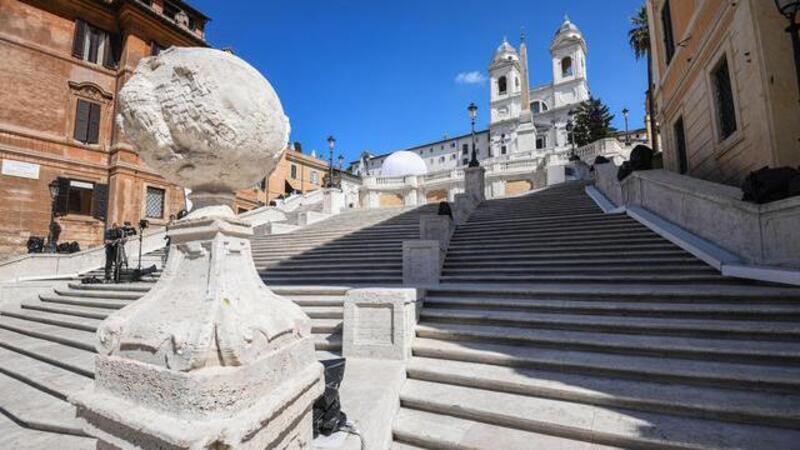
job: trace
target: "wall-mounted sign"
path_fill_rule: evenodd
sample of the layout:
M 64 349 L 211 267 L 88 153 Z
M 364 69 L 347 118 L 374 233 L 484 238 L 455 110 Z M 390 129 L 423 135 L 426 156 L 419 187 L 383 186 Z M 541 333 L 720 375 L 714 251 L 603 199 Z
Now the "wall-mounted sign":
M 70 186 L 73 187 L 81 188 L 86 189 L 92 189 L 94 188 L 94 184 L 90 182 L 86 182 L 74 180 L 70 180 Z
M 12 176 L 31 179 L 39 179 L 40 167 L 41 165 L 6 159 L 2 160 L 2 175 Z

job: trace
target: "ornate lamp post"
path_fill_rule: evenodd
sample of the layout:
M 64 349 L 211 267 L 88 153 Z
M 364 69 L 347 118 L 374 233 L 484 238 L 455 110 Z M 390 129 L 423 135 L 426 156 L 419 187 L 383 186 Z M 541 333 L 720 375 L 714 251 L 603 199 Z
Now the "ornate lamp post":
M 477 158 L 476 141 L 475 134 L 475 122 L 477 114 L 478 107 L 473 103 L 469 103 L 468 110 L 471 122 L 471 128 L 472 148 L 471 159 L 468 164 L 468 167 L 478 167 L 480 166 L 479 162 Z
M 60 187 L 57 179 L 53 179 L 48 186 L 51 199 L 51 210 L 49 226 L 48 238 L 46 247 L 46 251 L 54 254 L 56 245 L 54 233 L 56 225 L 55 222 L 55 204 L 60 192 Z
M 778 11 L 788 19 L 789 25 L 785 31 L 790 34 L 792 40 L 798 85 L 798 89 L 800 89 L 800 26 L 796 21 L 797 17 L 800 12 L 800 0 L 774 0 Z
M 629 132 L 628 119 L 629 121 L 629 112 L 630 112 L 628 108 L 624 108 L 622 111 L 625 122 L 625 144 L 626 146 L 630 146 L 631 144 Z
M 335 138 L 331 135 L 327 140 L 329 148 L 329 171 L 328 186 L 329 188 L 333 187 L 333 154 L 336 142 Z

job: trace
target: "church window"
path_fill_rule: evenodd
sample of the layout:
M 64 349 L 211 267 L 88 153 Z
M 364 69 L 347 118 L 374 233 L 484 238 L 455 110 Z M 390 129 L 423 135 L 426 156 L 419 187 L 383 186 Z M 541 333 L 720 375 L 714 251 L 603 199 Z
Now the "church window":
M 515 85 L 518 89 L 520 86 L 520 81 L 518 77 L 515 77 Z
M 562 77 L 568 77 L 573 75 L 572 58 L 568 56 L 562 59 L 561 62 L 562 73 Z
M 468 144 L 463 144 L 462 147 L 462 154 L 467 156 L 469 148 Z
M 498 93 L 501 94 L 505 94 L 507 91 L 507 79 L 504 75 L 498 79 Z
M 711 74 L 713 83 L 716 105 L 717 120 L 720 134 L 720 140 L 725 140 L 737 130 L 737 126 L 735 106 L 731 81 L 727 58 L 723 56 L 723 58 Z
M 546 147 L 547 143 L 546 136 L 538 136 L 536 140 L 536 149 L 543 149 Z
M 661 23 L 663 30 L 663 37 L 666 63 L 668 66 L 675 52 L 675 45 L 672 22 L 670 4 L 669 0 L 665 1 L 665 2 L 661 12 Z
M 507 148 L 504 144 L 502 147 L 501 145 L 501 154 L 504 155 L 507 153 Z
M 99 127 L 101 112 L 100 104 L 81 99 L 77 99 L 75 119 L 74 138 L 78 141 L 87 144 L 97 144 L 99 137 Z

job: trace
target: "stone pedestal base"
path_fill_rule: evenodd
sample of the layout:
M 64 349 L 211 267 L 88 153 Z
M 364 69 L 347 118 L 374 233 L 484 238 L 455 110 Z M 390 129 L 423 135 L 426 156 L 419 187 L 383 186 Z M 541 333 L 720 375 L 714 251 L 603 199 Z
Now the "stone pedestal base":
M 338 214 L 346 207 L 345 202 L 345 195 L 341 190 L 329 189 L 324 192 L 323 205 L 323 211 L 325 214 L 334 215 Z
M 414 328 L 418 320 L 421 305 L 418 301 L 424 296 L 424 291 L 410 288 L 369 288 L 365 289 L 355 289 L 348 291 L 345 302 L 343 338 L 343 355 L 347 358 L 365 358 L 399 360 L 405 360 L 411 357 L 411 346 L 414 335 Z
M 442 263 L 443 265 L 441 243 L 437 240 L 408 240 L 403 242 L 403 284 L 407 286 L 432 286 L 438 284 L 441 273 Z
M 323 392 L 322 367 L 316 360 L 309 318 L 293 302 L 273 294 L 261 281 L 253 263 L 250 245 L 251 226 L 234 217 L 230 208 L 216 206 L 194 212 L 169 230 L 173 247 L 161 279 L 142 299 L 113 314 L 98 326 L 97 360 L 94 385 L 70 398 L 90 435 L 97 437 L 101 448 L 141 449 L 310 449 L 312 434 L 310 413 L 313 402 Z
M 465 185 L 465 193 L 473 199 L 477 204 L 485 200 L 485 168 L 481 167 L 468 167 L 464 169 Z

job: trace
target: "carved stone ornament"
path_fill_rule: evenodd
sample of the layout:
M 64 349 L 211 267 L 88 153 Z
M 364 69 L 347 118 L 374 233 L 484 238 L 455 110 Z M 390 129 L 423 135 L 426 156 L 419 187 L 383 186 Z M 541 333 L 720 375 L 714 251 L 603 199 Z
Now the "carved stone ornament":
M 193 449 L 262 448 L 309 448 L 311 440 L 311 405 L 323 390 L 322 369 L 315 356 L 310 318 L 294 303 L 273 293 L 264 285 L 254 265 L 250 247 L 251 226 L 236 218 L 230 206 L 235 190 L 251 186 L 275 169 L 288 137 L 289 125 L 279 100 L 269 83 L 253 68 L 234 55 L 214 49 L 173 47 L 157 56 L 143 59 L 119 95 L 119 124 L 146 163 L 171 182 L 191 188 L 195 209 L 169 229 L 172 249 L 159 282 L 138 301 L 109 316 L 98 328 L 97 358 L 94 387 L 71 398 L 90 435 L 97 436 L 102 448 L 189 448 Z

